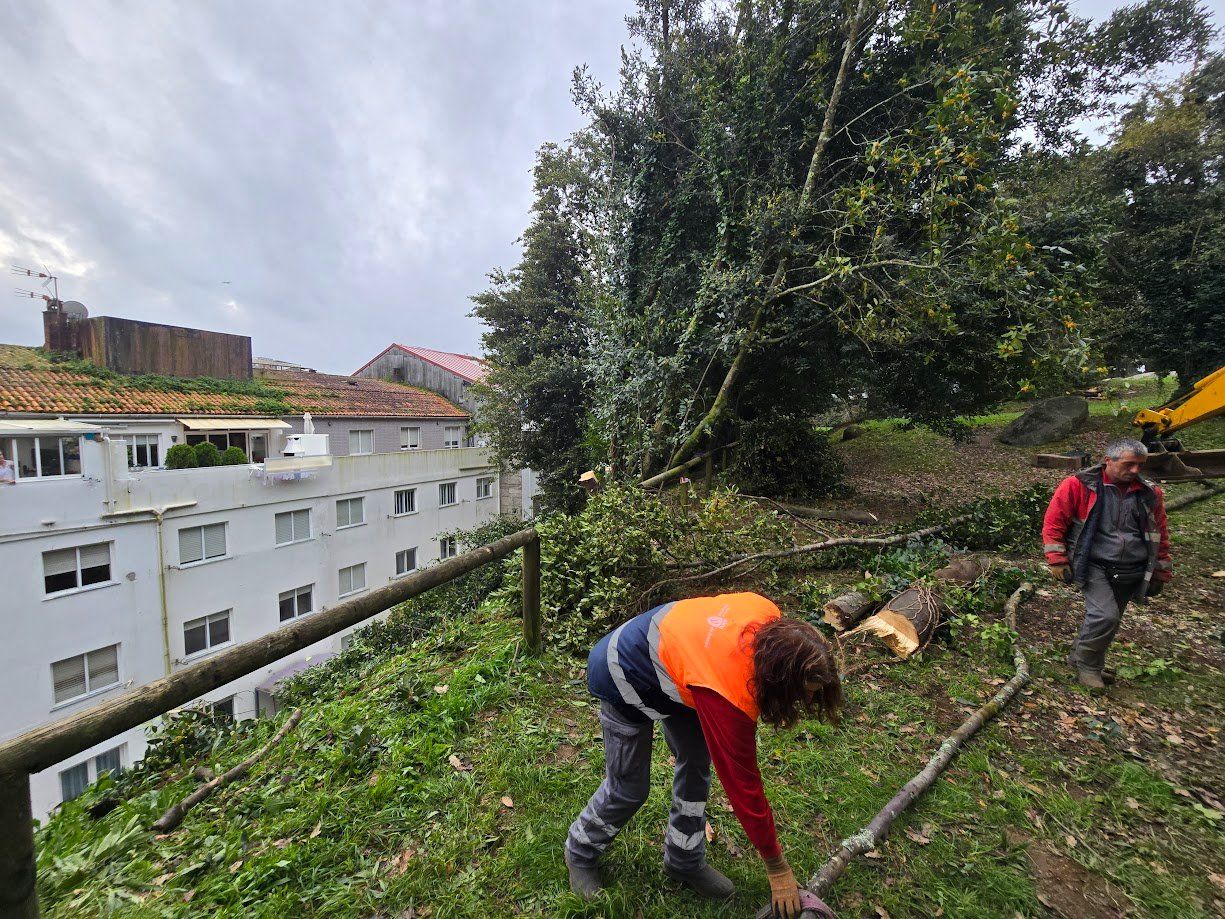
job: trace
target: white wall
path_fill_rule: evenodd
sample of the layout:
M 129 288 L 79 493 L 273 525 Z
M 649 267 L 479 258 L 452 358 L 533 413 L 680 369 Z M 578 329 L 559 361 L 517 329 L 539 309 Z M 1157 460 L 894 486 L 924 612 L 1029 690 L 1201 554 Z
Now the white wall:
M 256 466 L 177 470 L 127 470 L 116 444 L 85 440 L 82 451 L 83 476 L 0 487 L 0 569 L 5 578 L 0 624 L 6 637 L 0 691 L 9 703 L 0 713 L 0 740 L 75 713 L 164 675 L 167 635 L 172 669 L 184 666 L 184 622 L 231 608 L 231 644 L 252 640 L 282 625 L 278 612 L 278 593 L 312 583 L 315 611 L 337 603 L 339 568 L 365 562 L 367 589 L 384 585 L 394 577 L 396 551 L 416 546 L 419 567 L 438 559 L 438 532 L 471 527 L 496 515 L 499 500 L 496 471 L 486 451 L 475 449 L 427 450 L 335 458 L 331 466 L 302 481 L 264 483 Z M 121 686 L 57 708 L 52 697 L 51 662 L 118 643 Z M 42 552 L 103 541 L 111 543 L 112 582 L 49 598 L 44 595 Z M 227 556 L 193 565 L 179 565 L 179 529 L 216 522 L 226 523 Z M 212 701 L 234 695 L 236 715 L 254 713 L 254 687 L 269 675 L 303 656 L 339 648 L 339 636 L 209 694 Z M 311 540 L 287 546 L 276 546 L 274 514 L 303 508 L 311 512 Z M 40 817 L 59 801 L 59 771 L 85 758 L 85 753 L 32 778 L 35 813 Z M 336 529 L 336 498 L 363 496 L 366 522 L 358 527 Z M 417 488 L 417 513 L 393 517 L 396 487 Z M 126 741 L 128 763 L 144 752 L 144 737 L 139 729 L 98 747 L 100 751 Z M 439 508 L 438 484 L 456 481 L 458 504 Z M 492 497 L 476 500 L 476 478 L 494 477 Z M 158 563 L 159 524 L 153 510 L 177 504 L 191 505 L 165 510 L 160 530 L 164 566 Z M 158 573 L 164 574 L 165 625 Z

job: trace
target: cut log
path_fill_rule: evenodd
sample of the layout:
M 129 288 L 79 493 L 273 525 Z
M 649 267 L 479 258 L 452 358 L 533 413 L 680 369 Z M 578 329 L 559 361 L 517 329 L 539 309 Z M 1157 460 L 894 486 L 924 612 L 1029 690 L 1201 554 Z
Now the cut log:
M 877 523 L 880 519 L 874 514 L 865 510 L 854 508 L 827 508 L 811 507 L 780 502 L 776 502 L 778 506 L 787 512 L 796 516 L 814 519 L 859 523 Z
M 823 621 L 830 625 L 838 631 L 844 631 L 853 626 L 868 614 L 876 602 L 865 593 L 853 591 L 834 598 L 827 602 L 823 607 Z
M 867 633 L 877 636 L 901 659 L 907 659 L 927 644 L 941 621 L 941 602 L 930 587 L 912 587 L 898 594 L 888 601 L 882 609 L 866 619 L 848 634 Z

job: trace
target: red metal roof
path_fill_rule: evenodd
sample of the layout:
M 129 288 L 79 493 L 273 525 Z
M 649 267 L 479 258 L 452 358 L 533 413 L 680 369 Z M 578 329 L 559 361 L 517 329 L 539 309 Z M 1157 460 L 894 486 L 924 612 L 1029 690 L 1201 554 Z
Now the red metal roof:
M 258 371 L 251 387 L 215 385 L 189 380 L 169 386 L 156 380 L 102 373 L 89 373 L 72 366 L 56 365 L 38 349 L 0 344 L 0 413 L 207 415 L 264 415 L 280 413 L 269 402 L 288 408 L 287 415 L 310 411 L 313 415 L 339 417 L 468 418 L 468 413 L 435 392 L 392 382 L 303 371 Z
M 478 382 L 484 379 L 487 372 L 486 363 L 480 358 L 474 356 L 414 346 L 407 346 L 394 342 L 356 371 L 355 375 L 360 373 L 392 349 L 397 348 L 450 372 L 470 382 Z

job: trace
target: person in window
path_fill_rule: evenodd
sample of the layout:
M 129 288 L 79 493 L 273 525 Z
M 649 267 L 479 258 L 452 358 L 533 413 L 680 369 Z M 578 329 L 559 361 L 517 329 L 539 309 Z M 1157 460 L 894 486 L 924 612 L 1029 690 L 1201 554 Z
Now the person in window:
M 705 861 L 705 812 L 712 761 L 737 818 L 765 864 L 775 915 L 789 918 L 800 914 L 799 886 L 780 849 L 771 808 L 764 793 L 756 756 L 756 729 L 758 720 L 783 728 L 810 716 L 835 723 L 842 701 L 840 680 L 828 643 L 813 625 L 784 618 L 773 601 L 752 592 L 682 600 L 660 606 L 633 618 L 600 640 L 589 655 L 588 688 L 600 701 L 606 764 L 605 779 L 571 826 L 564 848 L 572 891 L 587 900 L 604 889 L 596 863 L 609 844 L 648 797 L 653 721 L 661 721 L 665 739 L 676 760 L 672 803 L 663 852 L 665 873 L 709 899 L 725 899 L 734 892 L 731 881 Z

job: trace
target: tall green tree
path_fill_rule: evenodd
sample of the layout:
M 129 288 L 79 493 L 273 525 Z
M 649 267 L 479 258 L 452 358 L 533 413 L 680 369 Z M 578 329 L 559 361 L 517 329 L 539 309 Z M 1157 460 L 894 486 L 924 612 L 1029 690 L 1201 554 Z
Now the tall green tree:
M 548 144 L 540 150 L 534 172 L 536 196 L 532 221 L 522 238 L 522 259 L 513 271 L 493 271 L 490 288 L 474 297 L 474 314 L 488 326 L 482 342 L 491 368 L 485 381 L 476 388 L 482 404 L 477 423 L 504 462 L 537 470 L 544 503 L 551 508 L 574 509 L 580 496 L 578 476 L 592 465 L 593 455 L 585 439 L 590 408 L 587 299 L 594 287 L 588 279 L 590 260 L 589 231 L 583 226 L 584 192 L 590 176 L 576 153 Z

